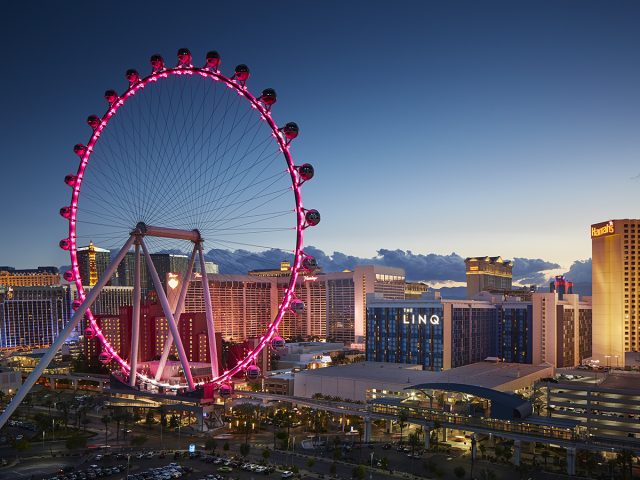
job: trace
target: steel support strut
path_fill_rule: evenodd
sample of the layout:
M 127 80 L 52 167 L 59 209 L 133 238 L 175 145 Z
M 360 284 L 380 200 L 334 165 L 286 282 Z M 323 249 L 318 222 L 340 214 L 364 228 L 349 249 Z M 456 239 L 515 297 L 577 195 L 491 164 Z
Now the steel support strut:
M 201 269 L 201 279 L 203 290 L 206 317 L 209 348 L 210 363 L 211 365 L 212 379 L 219 377 L 218 366 L 217 344 L 215 333 L 215 328 L 212 310 L 212 306 L 208 280 L 206 272 L 204 255 L 201 241 L 195 245 L 198 250 Z
M 25 380 L 23 384 L 19 389 L 0 417 L 0 429 L 4 425 L 13 413 L 53 359 L 55 355 L 76 327 L 80 320 L 97 298 L 102 289 L 114 274 L 117 268 L 136 239 L 135 235 L 131 235 L 130 237 L 99 279 L 97 283 L 88 293 L 80 306 L 73 315 L 68 323 L 46 352 L 38 364 Z
M 132 333 L 130 355 L 129 386 L 135 386 L 136 382 L 136 377 L 138 358 L 139 338 L 141 295 L 141 269 L 140 246 L 139 241 L 135 241 L 134 266 L 134 283 L 132 315 Z
M 178 354 L 188 385 L 190 391 L 194 390 L 194 383 L 191 372 L 189 363 L 170 307 L 167 296 L 160 281 L 159 277 L 145 243 L 141 237 L 140 242 L 146 261 L 148 271 L 152 278 L 153 283 L 171 332 L 174 338 L 174 342 L 177 348 Z
M 175 309 L 174 318 L 177 326 L 180 321 L 180 317 L 183 312 L 187 293 L 194 265 L 197 251 L 196 244 L 194 248 L 186 269 L 183 275 L 181 288 L 178 300 Z M 159 381 L 161 377 L 165 367 L 173 340 L 173 333 L 170 331 L 164 345 L 163 350 L 155 377 L 155 381 Z

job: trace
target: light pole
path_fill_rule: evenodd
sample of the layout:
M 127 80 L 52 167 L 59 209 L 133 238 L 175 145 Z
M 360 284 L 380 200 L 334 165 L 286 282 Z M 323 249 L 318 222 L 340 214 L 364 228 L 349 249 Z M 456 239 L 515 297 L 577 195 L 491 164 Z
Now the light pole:
M 374 456 L 374 452 L 371 452 L 370 457 L 370 472 L 369 479 L 372 480 L 373 462 Z

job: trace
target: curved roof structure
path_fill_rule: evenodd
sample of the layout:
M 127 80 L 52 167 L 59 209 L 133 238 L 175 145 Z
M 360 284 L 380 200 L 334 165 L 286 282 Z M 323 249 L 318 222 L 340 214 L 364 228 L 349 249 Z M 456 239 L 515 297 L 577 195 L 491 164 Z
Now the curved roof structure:
M 525 418 L 532 414 L 532 405 L 527 401 L 515 395 L 495 390 L 489 388 L 466 384 L 438 382 L 432 383 L 424 383 L 405 388 L 405 390 L 413 389 L 416 390 L 441 390 L 464 393 L 486 399 L 491 400 L 491 417 L 504 420 L 520 419 Z

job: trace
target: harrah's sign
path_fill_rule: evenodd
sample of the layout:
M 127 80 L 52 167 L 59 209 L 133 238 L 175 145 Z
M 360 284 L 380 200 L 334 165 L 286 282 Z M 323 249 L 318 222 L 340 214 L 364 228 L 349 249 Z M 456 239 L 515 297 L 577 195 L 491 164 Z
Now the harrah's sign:
M 605 223 L 593 225 L 591 228 L 591 237 L 594 238 L 606 235 L 613 234 L 614 232 L 614 227 L 613 220 Z

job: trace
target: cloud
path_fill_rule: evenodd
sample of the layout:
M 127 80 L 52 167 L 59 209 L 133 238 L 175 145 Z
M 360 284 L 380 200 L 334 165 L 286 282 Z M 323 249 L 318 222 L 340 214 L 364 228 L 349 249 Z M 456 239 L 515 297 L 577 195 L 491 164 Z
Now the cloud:
M 405 269 L 407 279 L 413 281 L 442 282 L 466 282 L 464 258 L 454 252 L 448 255 L 433 254 L 419 254 L 398 249 L 379 249 L 375 257 L 360 257 L 338 252 L 328 254 L 315 246 L 304 247 L 306 253 L 315 257 L 325 272 L 342 271 L 346 269 L 352 270 L 358 265 L 380 265 Z M 218 263 L 221 273 L 232 274 L 244 274 L 249 270 L 275 268 L 284 260 L 293 260 L 290 253 L 275 249 L 259 252 L 252 252 L 245 250 L 234 250 L 212 249 L 206 255 L 206 259 Z M 544 284 L 547 280 L 546 270 L 561 268 L 558 264 L 540 259 L 516 258 L 514 268 L 514 281 L 529 284 Z
M 569 271 L 564 274 L 569 281 L 576 283 L 591 283 L 592 279 L 592 261 L 590 257 L 589 259 L 585 260 L 576 260 L 570 267 Z

